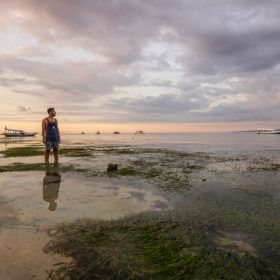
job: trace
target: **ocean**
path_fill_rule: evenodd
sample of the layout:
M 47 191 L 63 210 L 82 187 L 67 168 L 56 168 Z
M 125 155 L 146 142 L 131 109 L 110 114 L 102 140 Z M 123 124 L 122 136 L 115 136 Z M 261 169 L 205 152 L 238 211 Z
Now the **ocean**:
M 126 145 L 138 147 L 142 147 L 161 148 L 186 152 L 205 152 L 227 154 L 240 155 L 244 154 L 251 155 L 259 155 L 277 159 L 280 155 L 280 135 L 264 134 L 257 134 L 253 132 L 224 132 L 222 133 L 148 133 L 140 135 L 136 135 L 129 133 L 124 133 L 115 135 L 110 133 L 106 133 L 98 135 L 89 133 L 83 134 L 66 133 L 62 135 L 62 145 L 105 145 Z M 37 137 L 16 139 L 15 138 L 11 139 L 0 138 L 0 149 L 5 149 L 5 147 L 17 146 L 26 143 L 41 142 L 41 136 L 37 135 Z

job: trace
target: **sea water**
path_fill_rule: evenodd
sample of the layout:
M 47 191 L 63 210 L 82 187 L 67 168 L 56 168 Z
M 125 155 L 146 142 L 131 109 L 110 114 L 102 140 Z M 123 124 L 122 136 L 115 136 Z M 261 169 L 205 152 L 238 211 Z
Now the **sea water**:
M 259 155 L 267 157 L 276 158 L 280 156 L 280 135 L 266 134 L 257 134 L 253 132 L 226 132 L 222 133 L 147 133 L 139 135 L 136 135 L 132 133 L 124 133 L 120 134 L 104 133 L 99 135 L 91 133 L 80 134 L 76 133 L 62 133 L 62 145 L 77 145 L 81 146 L 96 145 L 117 145 L 124 146 L 122 145 L 150 148 L 161 148 L 187 152 L 207 152 L 214 153 L 237 154 L 246 154 Z M 17 138 L 10 139 L 0 138 L 0 150 L 14 146 L 20 146 L 26 143 L 31 143 L 41 142 L 41 136 L 36 136 L 36 137 L 16 139 Z

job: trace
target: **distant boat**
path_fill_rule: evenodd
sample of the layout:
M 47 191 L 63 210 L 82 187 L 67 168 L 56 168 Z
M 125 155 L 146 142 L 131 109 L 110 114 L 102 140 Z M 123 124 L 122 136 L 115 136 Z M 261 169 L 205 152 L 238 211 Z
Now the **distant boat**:
M 22 130 L 14 129 L 10 129 L 6 127 L 5 128 L 5 132 L 3 134 L 4 136 L 9 137 L 27 137 L 34 136 L 39 133 L 33 132 L 27 132 Z
M 280 134 L 280 129 L 274 129 L 262 128 L 258 128 L 256 133 L 259 134 Z
M 143 134 L 145 133 L 141 130 L 137 130 L 135 133 L 135 135 L 139 134 Z
M 99 134 L 97 135 L 101 134 L 100 131 L 96 131 L 95 135 L 96 134 Z
M 85 132 L 80 133 L 83 134 L 85 134 Z
M 116 131 L 112 134 L 120 134 L 120 132 L 118 131 Z

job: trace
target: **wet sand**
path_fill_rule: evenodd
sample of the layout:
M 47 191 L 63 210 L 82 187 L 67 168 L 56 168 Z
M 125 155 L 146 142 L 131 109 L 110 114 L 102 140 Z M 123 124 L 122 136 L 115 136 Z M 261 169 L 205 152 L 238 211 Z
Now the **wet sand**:
M 49 239 L 47 234 L 36 229 L 19 227 L 7 228 L 3 227 L 0 231 L 0 238 L 1 242 L 0 246 L 1 250 L 0 259 L 1 266 L 0 271 L 0 279 L 6 280 L 35 279 L 47 279 L 48 275 L 47 271 L 50 271 L 58 263 L 65 261 L 61 256 L 49 255 L 43 253 L 43 248 Z

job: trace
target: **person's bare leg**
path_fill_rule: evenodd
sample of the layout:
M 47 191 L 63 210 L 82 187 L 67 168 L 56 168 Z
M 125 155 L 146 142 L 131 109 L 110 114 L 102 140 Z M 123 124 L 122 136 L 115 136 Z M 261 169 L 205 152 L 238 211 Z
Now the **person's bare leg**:
M 45 163 L 49 163 L 49 156 L 50 152 L 51 151 L 47 150 L 45 152 Z
M 58 163 L 58 150 L 57 149 L 53 149 L 54 155 L 54 159 L 55 159 L 54 161 L 57 165 Z

